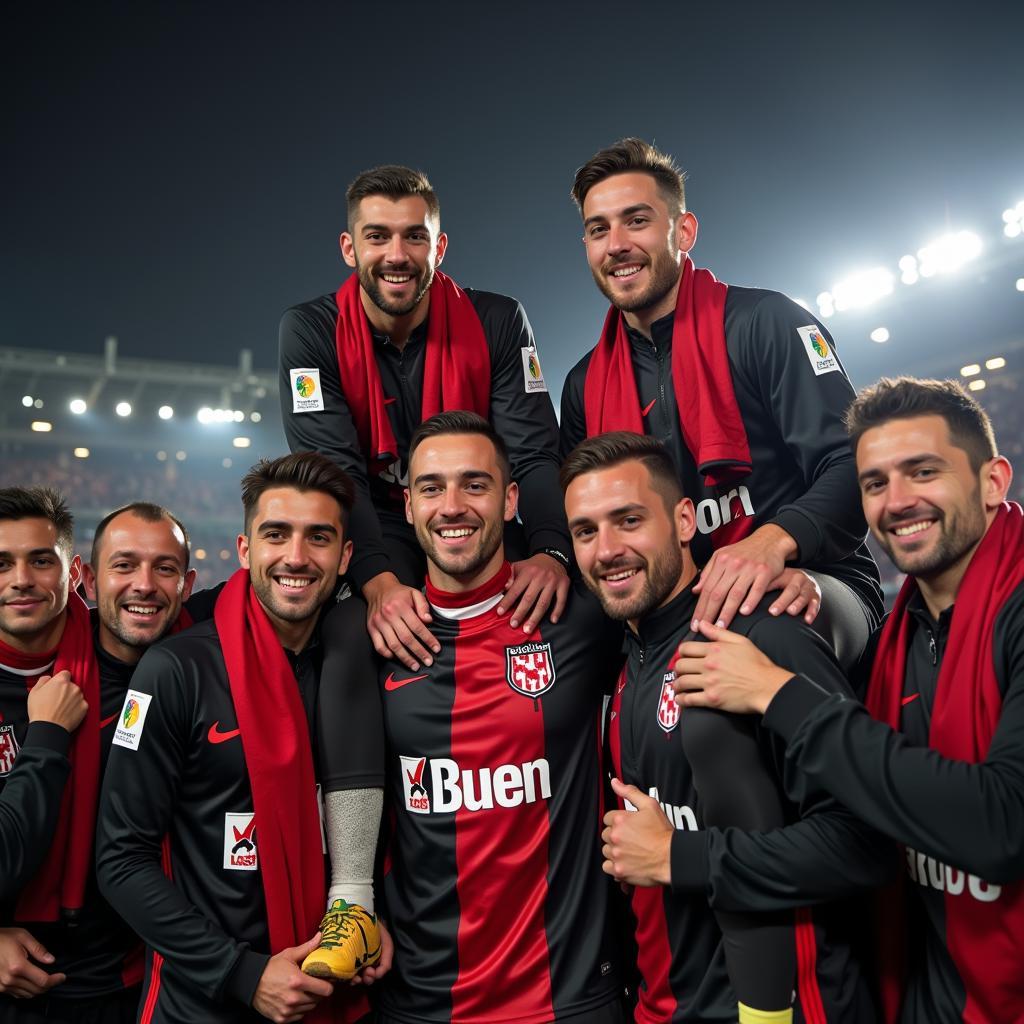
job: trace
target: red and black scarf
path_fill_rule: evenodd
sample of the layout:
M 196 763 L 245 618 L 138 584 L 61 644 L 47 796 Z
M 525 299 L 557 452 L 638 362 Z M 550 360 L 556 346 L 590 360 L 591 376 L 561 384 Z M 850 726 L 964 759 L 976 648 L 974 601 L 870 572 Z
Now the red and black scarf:
M 724 326 L 727 285 L 717 281 L 709 270 L 695 268 L 688 255 L 684 260 L 674 318 L 672 340 L 672 376 L 683 439 L 710 488 L 731 483 L 750 473 L 752 465 L 746 433 L 736 400 L 727 353 Z M 645 433 L 629 343 L 622 314 L 614 306 L 609 309 L 601 337 L 592 354 L 584 381 L 584 406 L 587 437 L 618 429 Z M 714 532 L 711 542 L 717 547 L 737 541 L 753 530 L 753 518 L 740 514 Z
M 1001 713 L 1002 701 L 993 659 L 993 641 L 996 618 L 1010 596 L 1024 580 L 1024 510 L 1016 503 L 1003 503 L 973 556 L 957 591 L 946 648 L 938 677 L 928 745 L 949 759 L 975 764 L 984 762 Z M 945 895 L 947 947 L 967 992 L 964 1020 L 982 1022 L 1015 1020 L 1024 1004 L 1024 969 L 1020 960 L 1024 942 L 1024 881 L 1002 886 L 997 900 L 986 904 L 966 894 Z M 873 717 L 899 729 L 909 631 L 908 603 L 917 591 L 917 583 L 908 576 L 881 635 L 865 703 Z M 902 899 L 886 899 L 883 908 L 880 962 L 883 966 L 882 989 L 886 1021 L 897 1021 L 903 992 L 905 944 Z
M 424 366 L 421 417 L 422 421 L 444 410 L 467 410 L 488 417 L 490 400 L 490 354 L 480 320 L 468 296 L 448 277 L 437 270 L 429 290 L 429 306 Z M 337 291 L 336 349 L 341 386 L 371 471 L 381 472 L 398 458 L 397 446 L 387 412 L 369 323 L 362 305 L 358 276 L 353 274 Z

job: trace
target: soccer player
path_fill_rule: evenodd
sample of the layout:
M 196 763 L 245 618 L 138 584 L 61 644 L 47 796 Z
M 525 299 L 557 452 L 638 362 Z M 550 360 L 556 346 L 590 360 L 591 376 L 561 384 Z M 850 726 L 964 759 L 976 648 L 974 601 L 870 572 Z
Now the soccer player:
M 0 1019 L 32 1022 L 86 1020 L 114 1024 L 135 1020 L 141 974 L 138 941 L 99 895 L 94 875 L 92 847 L 99 783 L 132 673 L 144 649 L 175 627 L 195 574 L 188 569 L 188 542 L 183 526 L 163 508 L 142 502 L 116 511 L 97 526 L 90 564 L 83 568 L 72 552 L 72 519 L 60 496 L 50 490 L 11 488 L 0 493 L 0 740 L 9 783 L 17 783 L 23 757 L 42 745 L 35 788 L 26 788 L 20 818 L 21 851 L 13 876 L 4 885 L 18 897 L 6 910 L 0 936 Z M 60 682 L 73 709 L 73 691 L 80 687 L 89 710 L 72 743 L 66 728 L 32 724 L 35 706 Z M 93 615 L 73 590 L 83 573 L 87 592 L 100 605 Z M 45 672 L 57 672 L 47 683 Z
M 777 292 L 723 285 L 707 270 L 695 268 L 689 254 L 697 238 L 697 219 L 686 207 L 682 173 L 671 158 L 640 139 L 627 138 L 597 153 L 577 171 L 572 193 L 583 219 L 585 249 L 594 280 L 611 305 L 599 343 L 570 371 L 562 395 L 561 429 L 563 454 L 591 435 L 620 429 L 651 435 L 665 442 L 696 513 L 695 558 L 702 565 L 695 616 L 728 625 L 736 611 L 750 612 L 788 563 L 811 570 L 824 592 L 816 628 L 833 644 L 844 667 L 856 661 L 883 610 L 877 570 L 864 544 L 865 526 L 858 504 L 855 472 L 842 427 L 842 413 L 854 394 L 825 328 L 801 307 Z M 780 596 L 774 607 L 779 613 L 787 607 Z
M 982 409 L 957 383 L 903 379 L 883 381 L 862 391 L 846 416 L 867 520 L 875 537 L 907 579 L 865 665 L 868 707 L 822 691 L 815 673 L 802 670 L 783 652 L 761 652 L 746 639 L 702 623 L 710 643 L 684 645 L 676 670 L 681 703 L 761 715 L 764 728 L 786 744 L 786 767 L 829 791 L 851 811 L 904 846 L 906 874 L 884 900 L 879 944 L 886 1020 L 913 1024 L 1019 1020 L 1024 1006 L 1024 598 L 1024 511 L 1006 499 L 1013 471 L 997 450 L 990 422 Z
M 459 1021 L 465 1024 L 621 1021 L 620 987 L 607 929 L 608 879 L 602 875 L 598 835 L 601 807 L 599 719 L 604 691 L 609 690 L 619 664 L 621 644 L 583 588 L 573 591 L 558 623 L 544 622 L 527 635 L 496 614 L 511 569 L 504 552 L 503 527 L 514 515 L 518 496 L 503 440 L 485 419 L 469 412 L 447 412 L 428 419 L 411 438 L 406 513 L 427 559 L 426 593 L 442 648 L 433 665 L 411 672 L 385 662 L 379 669 L 389 750 L 389 801 L 394 818 L 384 890 L 395 946 L 395 968 L 381 994 L 380 1019 L 385 1024 Z
M 377 652 L 386 657 L 397 657 L 411 670 L 430 663 L 437 648 L 428 603 L 419 589 L 424 571 L 423 555 L 405 521 L 403 505 L 410 437 L 421 421 L 446 409 L 470 409 L 490 420 L 509 445 L 513 474 L 520 487 L 519 511 L 526 533 L 500 610 L 511 611 L 512 623 L 529 633 L 550 607 L 555 620 L 562 610 L 568 590 L 569 543 L 557 487 L 558 430 L 531 329 L 521 305 L 511 297 L 459 287 L 439 270 L 448 239 L 440 229 L 438 199 L 425 175 L 402 166 L 380 166 L 360 174 L 347 189 L 347 230 L 340 235 L 342 258 L 356 272 L 335 292 L 288 309 L 280 325 L 280 390 L 285 431 L 292 451 L 316 450 L 326 454 L 351 476 L 357 489 L 351 532 L 355 550 L 349 574 L 368 604 L 368 626 Z
M 722 751 L 712 736 L 712 749 L 694 753 L 677 738 L 688 716 L 677 714 L 670 666 L 680 639 L 687 634 L 697 598 L 693 587 L 699 576 L 689 547 L 697 528 L 693 503 L 683 496 L 673 462 L 658 440 L 619 431 L 588 439 L 570 454 L 562 468 L 567 513 L 580 571 L 610 617 L 627 622 L 627 663 L 611 704 L 609 730 L 615 792 L 626 809 L 608 812 L 603 837 L 606 872 L 638 886 L 632 895 L 641 983 L 635 1020 L 646 1023 L 681 1021 L 790 1021 L 793 987 L 800 1020 L 858 1022 L 874 1019 L 870 999 L 848 944 L 843 909 L 826 903 L 884 880 L 892 849 L 834 802 L 820 797 L 797 773 L 783 773 L 780 748 L 755 732 L 756 745 Z M 767 598 L 736 623 L 773 651 L 784 651 L 820 679 L 831 692 L 848 693 L 843 675 L 825 641 L 799 617 L 770 615 Z M 736 803 L 757 832 L 709 826 L 735 812 Z M 785 828 L 766 818 L 783 792 Z
M 242 481 L 245 531 L 237 540 L 241 567 L 218 595 L 213 617 L 155 647 L 140 661 L 118 721 L 102 795 L 97 833 L 97 872 L 104 895 L 148 945 L 140 1019 L 168 1023 L 323 1019 L 332 984 L 300 973 L 299 963 L 314 946 L 325 893 L 322 837 L 314 770 L 313 723 L 319 673 L 316 616 L 334 590 L 352 552 L 345 529 L 353 488 L 346 475 L 322 455 L 306 453 L 258 463 Z M 373 729 L 356 729 L 346 746 L 359 754 L 361 741 L 380 744 Z M 357 999 L 338 1007 L 350 1018 L 364 1009 Z

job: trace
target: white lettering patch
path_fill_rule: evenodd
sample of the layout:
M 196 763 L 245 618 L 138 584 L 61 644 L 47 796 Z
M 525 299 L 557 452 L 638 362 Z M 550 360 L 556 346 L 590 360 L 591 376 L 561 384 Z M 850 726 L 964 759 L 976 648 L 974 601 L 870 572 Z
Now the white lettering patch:
M 149 707 L 152 700 L 152 695 L 129 689 L 122 710 L 116 722 L 113 744 L 134 750 L 138 749 Z
M 797 328 L 815 375 L 820 375 L 840 369 L 839 363 L 820 329 L 815 325 Z
M 253 812 L 245 813 L 226 813 L 224 829 L 224 869 L 235 870 L 256 871 L 258 866 L 257 839 L 257 831 L 255 827 L 255 817 Z
M 521 353 L 523 365 L 524 381 L 524 389 L 527 394 L 548 391 L 546 385 L 536 349 L 532 348 L 522 348 Z
M 6 777 L 13 768 L 19 750 L 19 746 L 15 736 L 13 724 L 7 723 L 0 726 L 0 777 Z
M 324 411 L 324 401 L 321 387 L 320 372 L 318 368 L 290 369 L 290 375 L 293 404 L 293 413 Z

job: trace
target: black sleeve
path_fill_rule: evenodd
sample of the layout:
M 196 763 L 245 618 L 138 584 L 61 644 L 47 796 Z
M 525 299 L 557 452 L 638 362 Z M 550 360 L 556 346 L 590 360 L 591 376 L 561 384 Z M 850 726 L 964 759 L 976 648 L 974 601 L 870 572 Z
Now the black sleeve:
M 291 452 L 316 451 L 330 458 L 351 477 L 356 489 L 356 500 L 350 520 L 350 537 L 355 544 L 349 574 L 360 588 L 381 572 L 392 571 L 377 513 L 370 498 L 365 456 L 361 449 L 354 421 L 342 391 L 333 335 L 326 314 L 315 316 L 306 308 L 294 307 L 285 312 L 279 327 L 279 385 L 282 420 Z M 324 409 L 315 411 L 294 412 L 291 378 L 291 369 L 319 368 Z
M 319 777 L 324 792 L 365 788 L 383 788 L 385 775 L 383 711 L 377 676 L 377 661 L 366 627 L 366 604 L 354 595 L 331 607 L 322 621 L 321 636 L 324 652 L 318 695 L 319 704 L 317 717 Z
M 528 392 L 522 350 L 536 348 L 532 330 L 522 304 L 509 298 L 499 318 L 497 308 L 485 317 L 492 358 L 490 408 L 492 424 L 508 445 L 513 477 L 519 485 L 519 513 L 524 525 L 531 554 L 547 547 L 554 548 L 571 558 L 572 553 L 558 478 L 559 462 L 559 438 L 558 425 L 547 390 Z
M 71 768 L 67 755 L 71 737 L 66 729 L 52 722 L 34 722 L 29 724 L 24 741 L 0 796 L 0 904 L 16 900 L 25 884 L 32 878 L 49 851 L 60 814 L 64 789 Z
M 220 1001 L 230 994 L 248 1003 L 269 957 L 252 952 L 200 912 L 162 870 L 162 844 L 172 825 L 174 808 L 185 764 L 192 746 L 194 696 L 188 693 L 197 681 L 188 679 L 180 660 L 170 651 L 160 646 L 151 648 L 141 660 L 132 678 L 132 690 L 152 695 L 138 749 L 112 746 L 102 789 L 97 823 L 96 870 L 101 893 L 144 942 L 174 964 L 175 970 L 211 1000 Z
M 895 845 L 862 822 L 788 763 L 779 742 L 766 735 L 767 753 L 780 770 L 784 791 L 799 813 L 799 819 L 779 829 L 751 833 L 735 828 L 676 831 L 671 842 L 672 891 L 705 891 L 713 908 L 731 911 L 770 911 L 792 908 L 849 896 L 854 890 L 874 888 L 893 878 L 898 862 Z M 749 638 L 774 659 L 797 661 L 822 680 L 822 686 L 844 700 L 850 691 L 826 642 L 800 620 L 783 615 L 776 619 L 762 618 L 750 629 Z
M 800 499 L 780 508 L 771 521 L 793 536 L 799 548 L 798 563 L 806 565 L 835 563 L 850 554 L 862 543 L 866 532 L 854 460 L 842 419 L 856 393 L 839 361 L 828 333 L 808 312 L 780 293 L 767 292 L 741 324 L 741 335 L 729 349 L 748 387 L 759 390 L 763 406 L 769 409 L 783 441 L 808 485 Z M 818 374 L 799 329 L 816 326 L 828 345 L 831 370 Z
M 586 439 L 586 426 L 584 402 L 584 384 L 587 366 L 589 365 L 590 353 L 588 354 L 570 370 L 563 385 L 560 409 L 560 452 L 563 460 L 579 443 Z
M 212 587 L 206 588 L 192 594 L 183 606 L 195 623 L 209 620 L 213 618 L 216 602 L 226 583 L 222 582 Z
M 1022 587 L 1002 611 L 996 633 L 1006 686 L 1000 718 L 985 762 L 972 764 L 947 758 L 928 748 L 911 745 L 901 733 L 873 719 L 861 705 L 823 691 L 812 672 L 791 679 L 774 698 L 764 718 L 765 725 L 787 742 L 786 762 L 839 799 L 856 815 L 897 841 L 996 885 L 1024 879 L 1024 591 Z

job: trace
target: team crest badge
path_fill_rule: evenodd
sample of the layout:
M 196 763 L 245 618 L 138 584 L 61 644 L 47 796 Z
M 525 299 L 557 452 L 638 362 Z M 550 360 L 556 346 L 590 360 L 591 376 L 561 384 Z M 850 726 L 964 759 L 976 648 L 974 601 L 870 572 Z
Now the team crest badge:
M 15 736 L 13 724 L 7 723 L 0 726 L 0 777 L 6 777 L 12 769 L 19 750 L 19 746 Z
M 673 686 L 675 672 L 667 672 L 664 676 L 658 703 L 657 720 L 661 729 L 667 733 L 675 729 L 679 719 L 680 709 L 675 700 L 675 692 Z
M 555 667 L 552 655 L 550 643 L 531 642 L 519 646 L 506 648 L 507 670 L 506 679 L 511 688 L 522 695 L 532 698 L 538 698 L 551 689 L 556 677 Z

